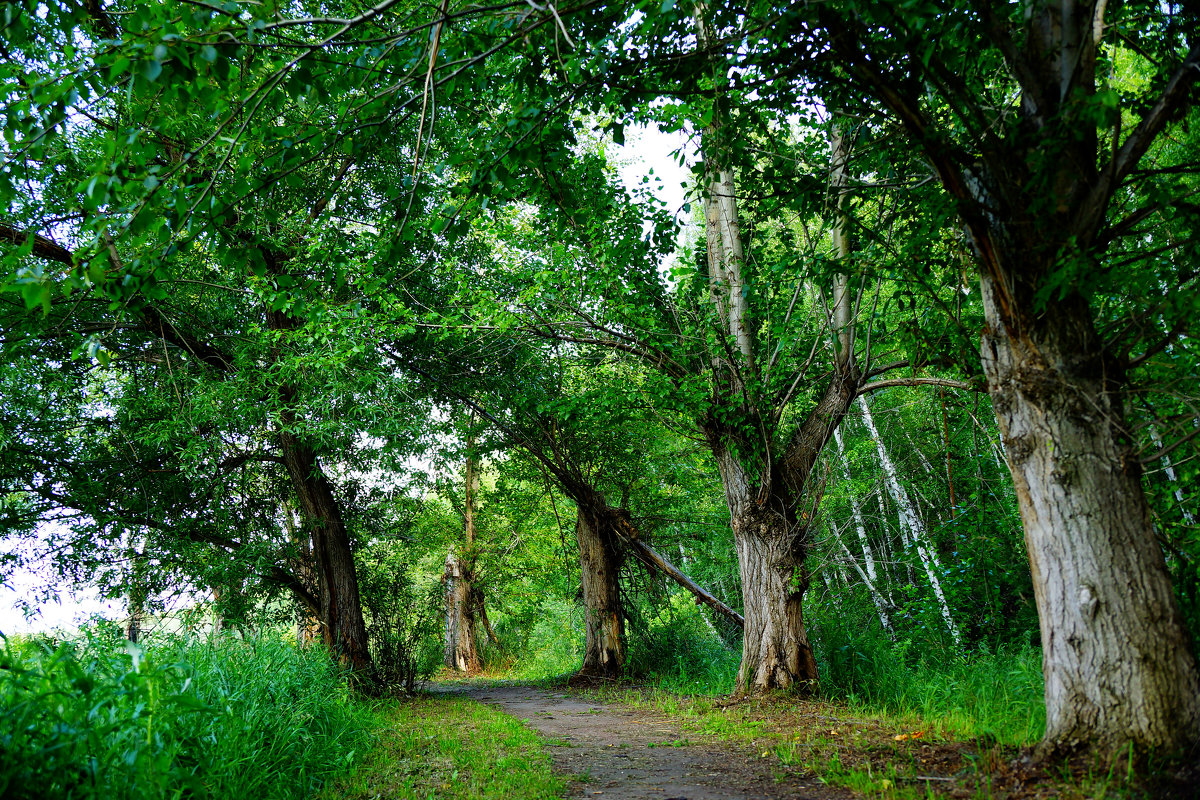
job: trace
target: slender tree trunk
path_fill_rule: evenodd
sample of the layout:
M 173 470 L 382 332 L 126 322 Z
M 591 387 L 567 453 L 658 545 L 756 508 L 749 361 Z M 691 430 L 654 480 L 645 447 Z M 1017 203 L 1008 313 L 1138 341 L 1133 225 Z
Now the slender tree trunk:
M 1086 300 L 1075 295 L 1055 304 L 1055 313 L 1026 318 L 1024 331 L 1008 330 L 993 283 L 985 276 L 983 295 L 988 326 L 982 344 L 983 363 L 1015 486 L 1025 531 L 1041 628 L 1047 714 L 1046 750 L 1070 750 L 1080 746 L 1116 747 L 1128 742 L 1145 749 L 1186 747 L 1200 739 L 1200 680 L 1160 547 L 1156 542 L 1132 439 L 1125 424 L 1118 377 L 1111 374 L 1096 335 Z
M 126 625 L 126 639 L 133 644 L 138 644 L 142 636 L 145 623 L 145 604 L 148 594 L 143 576 L 145 567 L 142 550 L 130 547 L 130 567 L 129 615 Z
M 499 638 L 490 621 L 486 608 L 486 604 L 484 596 L 482 592 L 477 589 L 475 591 L 475 603 L 478 619 L 482 624 L 489 642 L 493 645 L 499 645 Z
M 954 619 L 944 594 L 939 575 L 941 568 L 936 548 L 931 541 L 923 521 L 904 487 L 900 484 L 896 468 L 889 455 L 875 426 L 869 407 L 864 398 L 858 398 L 864 422 L 875 444 L 877 453 L 883 468 L 886 484 L 899 509 L 900 527 L 903 535 L 907 534 L 909 543 L 916 549 L 945 623 L 955 643 L 962 644 L 962 634 Z
M 144 608 L 139 599 L 133 598 L 130 603 L 129 614 L 126 626 L 126 639 L 133 644 L 138 644 L 141 636 L 144 625 Z
M 867 585 L 884 630 L 891 634 L 892 629 L 887 611 L 889 601 L 881 594 L 873 549 L 867 534 L 860 507 L 852 498 L 852 514 L 865 565 L 864 581 Z M 834 436 L 844 480 L 849 484 L 851 478 L 840 429 L 834 429 Z M 851 556 L 843 542 L 842 548 L 846 550 L 846 555 Z M 857 561 L 852 560 L 857 569 Z
M 1184 494 L 1181 488 L 1172 462 L 1169 455 L 1162 455 L 1161 460 L 1167 480 L 1176 485 L 1173 493 L 1184 521 L 1188 525 L 1195 525 L 1195 518 L 1187 506 Z M 1161 450 L 1163 446 L 1162 440 L 1155 426 L 1152 423 L 1149 427 L 1149 434 L 1155 446 Z
M 579 677 L 619 677 L 626 660 L 623 611 L 620 598 L 619 579 L 620 558 L 615 534 L 607 518 L 606 510 L 579 506 L 576 533 L 580 554 L 582 593 L 585 611 L 586 644 L 584 661 Z

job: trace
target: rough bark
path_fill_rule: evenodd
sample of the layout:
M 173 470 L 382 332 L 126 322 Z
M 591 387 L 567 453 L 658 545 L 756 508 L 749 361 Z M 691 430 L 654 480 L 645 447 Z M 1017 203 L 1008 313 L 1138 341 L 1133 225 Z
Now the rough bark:
M 476 673 L 482 668 L 477 646 L 476 621 L 476 600 L 470 577 L 470 565 L 452 549 L 446 556 L 443 579 L 445 587 L 446 617 L 444 647 L 444 663 L 446 667 L 465 673 Z
M 795 685 L 814 686 L 817 679 L 817 669 L 802 616 L 803 595 L 808 586 L 808 574 L 803 568 L 805 528 L 797 525 L 791 503 L 778 497 L 772 505 L 756 503 L 754 487 L 742 463 L 727 443 L 727 437 L 714 427 L 707 430 L 709 446 L 715 457 L 724 488 L 735 540 L 742 586 L 744 615 L 743 654 L 737 680 L 738 693 L 758 693 Z
M 580 506 L 576 526 L 576 536 L 580 554 L 582 596 L 585 610 L 586 641 L 584 662 L 579 674 L 582 677 L 619 677 L 626 660 L 623 611 L 620 598 L 619 581 L 620 558 L 615 532 L 604 511 Z
M 853 28 L 829 17 L 824 25 L 834 54 L 890 111 L 924 153 L 958 207 L 976 250 L 987 324 L 982 339 L 982 358 L 1023 520 L 1041 626 L 1048 721 L 1043 750 L 1184 747 L 1200 739 L 1200 680 L 1152 526 L 1137 460 L 1124 419 L 1122 361 L 1106 353 L 1086 298 L 1076 290 L 1073 277 L 1063 284 L 1063 258 L 1085 264 L 1106 262 L 1105 230 L 1113 199 L 1154 143 L 1189 104 L 1200 69 L 1200 44 L 1195 42 L 1154 96 L 1146 95 L 1132 116 L 1118 113 L 1106 131 L 1112 147 L 1098 147 L 1100 131 L 1084 99 L 1095 93 L 1106 4 L 1031 3 L 1019 23 L 981 6 L 985 27 L 1019 86 L 1021 102 L 1016 125 L 995 130 L 987 113 L 968 148 L 948 146 L 950 133 L 927 116 L 917 97 L 865 53 Z M 961 152 L 971 152 L 974 164 L 959 160 Z
M 355 566 L 348 532 L 330 482 L 322 470 L 314 452 L 288 432 L 286 422 L 279 436 L 285 468 L 300 501 L 300 508 L 306 527 L 311 533 L 321 606 L 322 634 L 324 643 L 342 663 L 352 669 L 358 680 L 367 681 L 371 679 L 372 667 Z
M 466 440 L 467 454 L 465 462 L 463 515 L 464 521 L 464 545 L 461 552 L 451 549 L 446 558 L 444 576 L 446 599 L 446 613 L 444 655 L 445 667 L 473 674 L 481 669 L 481 660 L 479 655 L 476 610 L 482 606 L 482 599 L 475 584 L 475 548 L 477 536 L 475 506 L 479 483 L 479 467 L 474 453 L 475 437 L 469 433 Z M 476 419 L 473 414 L 469 425 L 474 426 Z
M 1126 424 L 1116 379 L 1099 346 L 1086 300 L 1073 296 L 1020 331 L 1007 329 L 990 281 L 984 278 L 984 299 L 988 325 L 983 344 L 983 361 L 1023 520 L 1041 628 L 1047 712 L 1046 749 L 1067 751 L 1081 746 L 1113 748 L 1129 742 L 1142 750 L 1192 746 L 1200 736 L 1200 681 L 1143 491 L 1138 459 Z

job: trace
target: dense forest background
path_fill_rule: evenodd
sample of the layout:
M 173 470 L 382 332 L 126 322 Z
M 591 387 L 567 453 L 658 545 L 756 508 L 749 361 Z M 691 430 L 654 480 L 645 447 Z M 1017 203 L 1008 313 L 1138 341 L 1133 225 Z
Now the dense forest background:
M 571 671 L 581 683 L 638 674 L 678 690 L 752 695 L 782 688 L 966 715 L 1007 742 L 1043 741 L 1043 752 L 1189 749 L 1200 738 L 1198 465 L 1197 260 L 1196 15 L 1191 5 L 1128 2 L 701 4 L 658 3 L 138 3 L 7 3 L 3 26 L 4 166 L 0 171 L 3 349 L 0 377 L 0 518 L 8 548 L 1 569 L 33 565 L 57 585 L 90 583 L 127 603 L 131 641 L 179 596 L 206 603 L 223 627 L 250 638 L 268 620 L 327 650 L 366 694 L 408 688 L 435 668 L 539 676 Z M 627 135 L 647 127 L 672 133 L 690 176 L 679 208 L 660 201 L 652 168 L 639 187 L 621 182 Z

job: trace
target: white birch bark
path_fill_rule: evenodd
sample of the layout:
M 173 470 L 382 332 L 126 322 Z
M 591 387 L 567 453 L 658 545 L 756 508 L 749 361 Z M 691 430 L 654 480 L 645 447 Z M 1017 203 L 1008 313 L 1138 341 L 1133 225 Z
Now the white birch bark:
M 864 398 L 860 397 L 859 402 L 864 422 L 875 444 L 877 453 L 884 471 L 887 487 L 898 507 L 901 530 L 906 539 L 916 549 L 935 597 L 939 605 L 943 619 L 952 637 L 958 645 L 962 642 L 961 632 L 951 613 L 942 588 L 939 576 L 941 568 L 936 551 L 929 539 L 924 523 L 905 489 L 899 482 L 897 470 L 886 449 L 875 425 L 869 407 Z
M 852 502 L 852 515 L 858 538 L 863 554 L 865 573 L 862 577 L 869 590 L 883 627 L 890 634 L 892 630 L 887 611 L 887 603 L 878 589 L 879 584 L 874 553 L 866 531 L 865 525 L 859 505 Z M 840 429 L 835 429 L 834 437 L 844 478 L 849 485 L 850 474 Z M 839 543 L 850 557 L 849 549 L 839 539 Z M 858 568 L 857 560 L 851 556 L 853 565 Z
M 1168 480 L 1177 485 L 1173 493 L 1186 524 L 1195 526 L 1195 517 L 1185 505 L 1185 498 L 1169 455 L 1164 454 L 1161 458 L 1161 462 Z M 1149 429 L 1150 436 L 1156 448 L 1160 450 L 1164 447 L 1156 426 L 1150 424 Z

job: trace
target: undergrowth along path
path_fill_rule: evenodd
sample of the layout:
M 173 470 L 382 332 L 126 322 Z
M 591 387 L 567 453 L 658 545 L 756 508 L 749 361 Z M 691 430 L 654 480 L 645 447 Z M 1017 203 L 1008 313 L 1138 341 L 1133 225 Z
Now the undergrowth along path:
M 706 735 L 687 732 L 676 722 L 653 711 L 605 704 L 565 693 L 520 686 L 441 685 L 433 690 L 459 692 L 481 703 L 493 705 L 522 720 L 545 737 L 556 771 L 577 778 L 571 787 L 573 796 L 611 800 L 813 800 L 830 800 L 853 797 L 849 793 L 835 790 L 814 779 L 805 779 L 780 771 L 778 760 Z

